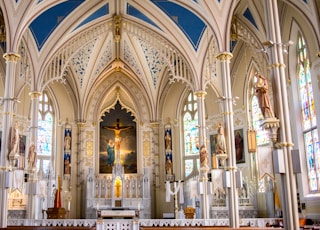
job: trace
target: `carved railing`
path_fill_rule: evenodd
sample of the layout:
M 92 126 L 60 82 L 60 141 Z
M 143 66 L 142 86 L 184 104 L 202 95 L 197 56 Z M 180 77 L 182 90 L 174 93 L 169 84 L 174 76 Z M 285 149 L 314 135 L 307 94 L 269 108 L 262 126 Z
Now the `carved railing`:
M 44 219 L 36 220 L 24 219 L 14 219 L 8 220 L 8 226 L 31 226 L 70 227 L 96 227 L 96 229 L 115 230 L 132 230 L 139 229 L 139 227 L 174 227 L 172 226 L 181 227 L 188 227 L 211 226 L 229 226 L 229 219 L 102 219 Z M 283 221 L 279 218 L 249 218 L 247 219 L 240 219 L 240 226 L 262 227 L 271 226 L 277 226 Z

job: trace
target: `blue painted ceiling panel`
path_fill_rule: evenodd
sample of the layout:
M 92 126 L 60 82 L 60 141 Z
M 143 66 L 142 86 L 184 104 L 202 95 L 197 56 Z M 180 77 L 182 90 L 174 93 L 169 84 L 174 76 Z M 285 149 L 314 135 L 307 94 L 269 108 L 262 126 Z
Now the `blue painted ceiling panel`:
M 206 28 L 206 24 L 196 15 L 192 12 L 182 6 L 166 0 L 150 0 L 156 5 L 170 17 L 179 27 L 187 37 L 192 44 L 195 50 L 197 50 L 201 39 Z
M 51 8 L 44 12 L 35 19 L 30 25 L 30 29 L 34 37 L 37 44 L 39 50 L 42 50 L 41 49 L 47 40 L 50 36 L 63 20 L 66 17 L 76 8 L 82 3 L 85 1 L 83 0 L 70 0 L 65 2 L 64 2 L 57 5 Z
M 258 29 L 257 25 L 251 12 L 249 8 L 247 8 L 243 15 L 245 18 L 246 18 Z
M 102 7 L 96 11 L 88 17 L 83 21 L 81 22 L 77 28 L 78 28 L 96 19 L 109 14 L 109 5 L 108 3 L 106 4 Z
M 138 18 L 158 28 L 159 28 L 154 22 L 141 12 L 132 6 L 133 5 L 127 4 L 127 5 L 127 14 Z

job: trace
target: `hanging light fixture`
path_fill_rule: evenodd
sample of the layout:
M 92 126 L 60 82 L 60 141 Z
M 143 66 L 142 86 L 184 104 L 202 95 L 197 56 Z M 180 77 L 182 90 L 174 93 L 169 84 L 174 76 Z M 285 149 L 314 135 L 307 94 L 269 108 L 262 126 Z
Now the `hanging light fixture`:
M 295 43 L 291 40 L 290 40 L 285 43 L 276 43 L 271 40 L 266 40 L 268 41 L 265 41 L 262 43 L 264 47 L 270 48 L 276 45 L 281 46 L 283 48 L 283 52 L 284 54 L 288 54 L 288 50 L 289 46 L 293 45 Z M 265 50 L 264 48 L 263 50 Z

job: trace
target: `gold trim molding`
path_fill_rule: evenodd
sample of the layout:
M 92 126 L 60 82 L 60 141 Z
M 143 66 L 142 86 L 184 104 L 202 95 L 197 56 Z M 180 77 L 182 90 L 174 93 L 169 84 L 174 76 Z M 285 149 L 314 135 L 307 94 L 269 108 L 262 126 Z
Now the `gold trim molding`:
M 294 147 L 294 144 L 289 142 L 281 142 L 277 143 L 279 145 L 277 146 L 284 147 Z
M 38 91 L 32 91 L 34 92 L 30 92 L 29 94 L 33 100 L 34 99 L 37 98 L 42 95 L 42 93 Z
M 17 53 L 5 53 L 4 55 L 3 53 L 3 57 L 6 61 L 17 62 L 19 60 L 21 56 Z
M 150 121 L 150 125 L 153 127 L 151 128 L 158 128 L 160 126 L 159 122 L 155 121 L 151 122 Z
M 232 53 L 228 52 L 223 52 L 221 53 L 220 53 L 216 55 L 216 59 L 218 59 L 220 61 L 232 60 L 230 59 L 233 57 Z
M 78 122 L 77 125 L 79 128 L 84 128 L 86 124 L 86 122 Z
M 269 68 L 271 69 L 272 68 L 276 68 L 281 67 L 286 68 L 286 65 L 283 63 L 274 63 L 270 65 Z
M 205 91 L 196 91 L 194 94 L 199 98 L 204 98 L 207 94 L 207 92 Z

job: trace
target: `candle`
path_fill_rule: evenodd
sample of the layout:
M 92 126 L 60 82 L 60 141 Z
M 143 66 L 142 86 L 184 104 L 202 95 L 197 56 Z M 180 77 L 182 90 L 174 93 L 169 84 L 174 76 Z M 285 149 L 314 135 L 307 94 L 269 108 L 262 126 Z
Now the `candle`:
M 70 199 L 68 202 L 68 211 L 70 211 L 70 210 L 71 206 L 70 208 L 71 204 Z

